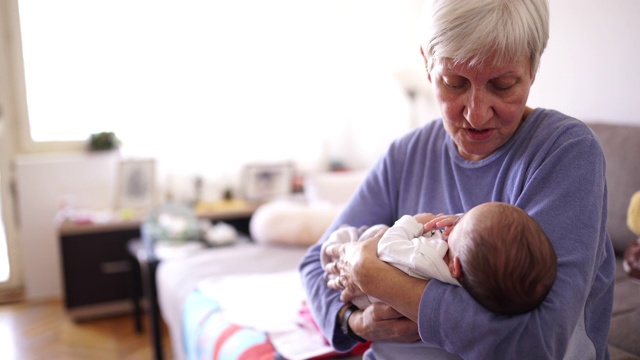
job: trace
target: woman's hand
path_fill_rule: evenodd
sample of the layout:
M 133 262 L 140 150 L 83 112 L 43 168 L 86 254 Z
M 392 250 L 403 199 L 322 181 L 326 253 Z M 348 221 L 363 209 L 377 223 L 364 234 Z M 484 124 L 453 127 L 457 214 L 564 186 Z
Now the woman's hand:
M 376 265 L 385 264 L 378 258 L 377 251 L 377 245 L 385 230 L 382 230 L 372 238 L 357 242 L 353 242 L 328 246 L 325 250 L 327 256 L 332 259 L 337 259 L 333 262 L 329 263 L 325 266 L 325 271 L 327 275 L 327 287 L 341 291 L 341 300 L 345 302 L 350 302 L 353 298 L 364 294 L 360 286 L 362 281 L 375 270 L 369 268 Z
M 325 252 L 327 257 L 333 260 L 325 265 L 325 280 L 329 288 L 336 290 L 341 291 L 345 290 L 345 286 L 342 282 L 344 278 L 341 278 L 341 270 L 343 266 L 344 260 L 341 259 L 341 256 L 344 252 L 343 247 L 347 244 L 334 244 L 326 247 Z
M 361 337 L 370 341 L 388 341 L 409 343 L 420 340 L 417 323 L 405 317 L 390 306 L 381 302 L 376 302 L 369 306 L 363 310 L 354 312 L 350 319 L 350 326 L 352 330 Z
M 377 246 L 382 236 L 386 230 L 382 230 L 375 236 L 369 239 L 357 242 L 344 244 L 334 247 L 330 246 L 326 249 L 328 257 L 340 259 L 333 263 L 327 264 L 326 269 L 330 274 L 327 284 L 330 288 L 342 291 L 340 300 L 344 302 L 350 302 L 355 298 L 364 294 L 380 299 L 381 303 L 377 303 L 376 308 L 365 310 L 362 322 L 363 326 L 373 327 L 365 329 L 376 337 L 386 333 L 386 339 L 393 338 L 401 338 L 414 342 L 417 331 L 416 325 L 407 325 L 417 320 L 420 300 L 428 281 L 408 275 L 402 271 L 380 260 L 377 251 Z M 380 305 L 384 305 L 384 310 L 379 309 Z
M 382 230 L 372 238 L 360 242 L 344 244 L 335 250 L 340 258 L 335 267 L 338 271 L 337 281 L 332 284 L 342 290 L 340 300 L 344 302 L 350 302 L 355 298 L 364 294 L 362 287 L 368 288 L 372 281 L 377 282 L 376 278 L 382 271 L 390 269 L 401 272 L 380 260 L 377 254 L 377 246 L 380 239 L 386 230 Z M 417 323 L 408 318 L 389 305 L 383 302 L 374 302 L 363 310 L 355 311 L 350 319 L 350 328 L 359 336 L 370 341 L 388 341 L 409 343 L 420 340 Z
M 361 267 L 365 267 L 370 264 L 378 262 L 382 264 L 377 255 L 377 245 L 385 230 L 382 230 L 372 238 L 363 241 L 331 245 L 326 248 L 325 252 L 328 257 L 335 260 L 325 266 L 327 286 L 330 288 L 341 291 L 341 300 L 345 302 L 349 302 L 353 299 L 364 294 L 360 287 L 360 279 L 353 274 L 353 264 L 357 264 Z M 360 273 L 367 273 L 366 269 L 360 269 Z

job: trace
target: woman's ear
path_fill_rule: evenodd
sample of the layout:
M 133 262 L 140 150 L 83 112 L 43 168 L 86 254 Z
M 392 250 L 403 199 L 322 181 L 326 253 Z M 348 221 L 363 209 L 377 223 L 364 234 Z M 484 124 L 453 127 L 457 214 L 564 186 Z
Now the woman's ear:
M 459 258 L 455 256 L 452 261 L 449 262 L 449 267 L 450 273 L 453 278 L 458 279 L 462 276 L 462 270 Z
M 420 52 L 425 64 L 425 68 L 427 73 L 427 77 L 430 84 L 432 81 L 431 82 L 430 70 L 428 65 L 428 61 L 425 55 L 424 50 L 421 45 L 420 48 Z

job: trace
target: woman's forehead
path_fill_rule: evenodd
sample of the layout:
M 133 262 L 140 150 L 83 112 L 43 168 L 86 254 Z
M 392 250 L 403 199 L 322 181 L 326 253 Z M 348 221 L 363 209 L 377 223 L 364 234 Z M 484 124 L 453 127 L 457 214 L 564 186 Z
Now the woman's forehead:
M 438 71 L 452 73 L 479 73 L 488 74 L 496 76 L 514 74 L 520 74 L 524 71 L 528 70 L 530 66 L 530 59 L 524 55 L 521 59 L 498 61 L 493 58 L 488 58 L 482 61 L 477 61 L 475 62 L 471 60 L 462 61 L 451 58 L 441 58 L 436 60 L 433 67 Z

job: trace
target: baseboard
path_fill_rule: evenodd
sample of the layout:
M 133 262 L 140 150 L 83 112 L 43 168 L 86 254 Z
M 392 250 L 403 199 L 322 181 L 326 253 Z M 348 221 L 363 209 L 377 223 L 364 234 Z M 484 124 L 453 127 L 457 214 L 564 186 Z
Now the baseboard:
M 0 304 L 19 302 L 25 300 L 25 295 L 24 288 L 22 287 L 18 287 L 18 288 L 2 290 L 0 292 Z
M 131 300 L 123 300 L 107 303 L 97 304 L 71 308 L 72 309 L 67 309 L 69 316 L 75 321 L 82 321 L 118 315 L 131 314 L 133 311 L 133 304 Z

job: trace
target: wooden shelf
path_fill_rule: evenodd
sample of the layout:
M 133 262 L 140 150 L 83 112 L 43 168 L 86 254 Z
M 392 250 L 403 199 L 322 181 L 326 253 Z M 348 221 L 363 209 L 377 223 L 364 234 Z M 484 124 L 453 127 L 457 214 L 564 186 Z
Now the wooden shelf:
M 214 221 L 222 221 L 226 220 L 251 217 L 260 204 L 241 200 L 230 200 L 226 201 L 205 202 L 195 205 L 195 213 L 198 218 Z M 117 218 L 106 222 L 76 222 L 69 220 L 63 221 L 58 227 L 58 231 L 60 236 L 87 234 L 127 230 L 139 228 L 144 218 L 142 214 L 138 214 L 124 219 Z

